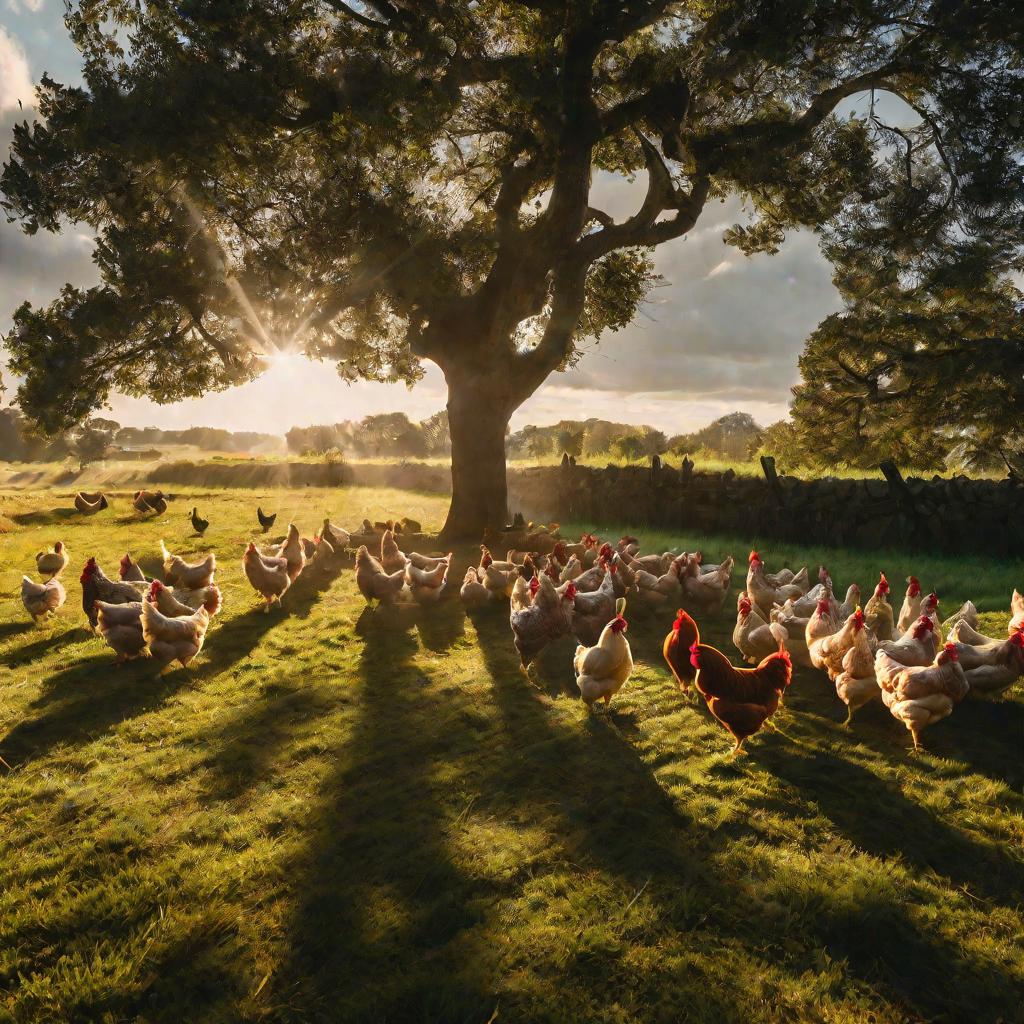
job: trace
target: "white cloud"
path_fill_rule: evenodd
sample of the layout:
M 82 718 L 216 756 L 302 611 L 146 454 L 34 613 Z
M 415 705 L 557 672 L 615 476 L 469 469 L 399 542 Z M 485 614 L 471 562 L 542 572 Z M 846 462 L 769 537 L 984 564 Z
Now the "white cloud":
M 44 0 L 6 0 L 6 7 L 15 14 L 19 14 L 23 12 L 39 12 L 43 6 Z
M 24 49 L 19 41 L 0 25 L 0 113 L 17 108 L 20 103 L 28 108 L 34 101 L 34 88 L 30 76 L 28 60 Z

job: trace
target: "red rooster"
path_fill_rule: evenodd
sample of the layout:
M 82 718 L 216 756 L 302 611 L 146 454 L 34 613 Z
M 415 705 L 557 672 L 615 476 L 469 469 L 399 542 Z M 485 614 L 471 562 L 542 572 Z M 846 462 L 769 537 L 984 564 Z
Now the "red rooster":
M 690 649 L 694 643 L 699 643 L 699 633 L 696 623 L 685 610 L 679 609 L 671 632 L 666 636 L 663 646 L 663 655 L 682 691 L 688 694 L 690 683 L 695 679 L 697 671 L 691 661 Z
M 735 739 L 734 755 L 740 751 L 745 740 L 759 731 L 767 719 L 776 712 L 792 677 L 792 663 L 781 643 L 778 651 L 766 657 L 754 669 L 736 668 L 724 654 L 712 646 L 700 643 L 697 625 L 690 618 L 690 625 L 696 637 L 689 650 L 691 667 L 696 671 L 694 682 L 697 689 L 705 699 L 711 713 Z

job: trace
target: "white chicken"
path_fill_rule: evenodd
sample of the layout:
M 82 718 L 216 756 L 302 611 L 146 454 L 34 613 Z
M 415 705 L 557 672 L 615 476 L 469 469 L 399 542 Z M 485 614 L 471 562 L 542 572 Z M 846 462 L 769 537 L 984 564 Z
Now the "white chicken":
M 996 640 L 978 633 L 965 621 L 961 620 L 954 625 L 950 633 L 949 640 L 956 647 L 960 663 L 971 688 L 971 695 L 986 696 L 1000 694 L 1014 684 L 1024 673 L 1024 631 L 1019 630 L 1006 640 Z
M 897 633 L 902 636 L 920 619 L 923 594 L 921 584 L 915 576 L 909 576 L 907 580 L 908 585 L 897 621 Z
M 843 725 L 849 725 L 855 710 L 880 697 L 881 693 L 875 672 L 874 651 L 868 631 L 865 627 L 865 615 L 854 621 L 854 633 L 853 644 L 845 653 L 842 660 L 842 670 L 835 678 L 836 695 L 848 706 L 848 715 Z
M 382 565 L 370 555 L 366 546 L 361 544 L 356 556 L 356 582 L 361 593 L 368 602 L 376 600 L 384 604 L 392 604 L 397 601 L 403 590 L 405 582 L 405 573 L 404 562 L 402 568 L 390 573 L 386 572 Z
M 275 602 L 279 604 L 282 596 L 288 589 L 291 583 L 286 559 L 282 557 L 271 557 L 260 554 L 254 543 L 250 542 L 243 557 L 243 565 L 246 576 L 252 586 L 264 599 L 264 612 L 269 613 L 271 607 Z
M 895 641 L 879 642 L 878 649 L 900 664 L 908 666 L 926 666 L 932 664 L 937 653 L 938 646 L 934 620 L 923 614 L 908 632 Z
M 23 574 L 21 588 L 21 596 L 24 607 L 34 621 L 38 623 L 54 613 L 65 603 L 66 597 L 65 588 L 55 576 L 44 583 L 37 583 L 27 576 Z
M 405 579 L 414 600 L 421 605 L 433 604 L 438 602 L 446 586 L 448 570 L 453 556 L 450 552 L 446 557 L 438 560 L 433 568 L 419 568 L 413 561 L 410 554 L 405 569 Z
M 623 616 L 626 601 L 620 598 L 616 604 L 616 616 L 603 629 L 596 645 L 588 648 L 580 645 L 576 648 L 574 663 L 577 684 L 584 702 L 591 708 L 598 699 L 604 699 L 606 706 L 628 680 L 632 672 L 633 662 L 630 646 L 626 637 L 627 622 Z

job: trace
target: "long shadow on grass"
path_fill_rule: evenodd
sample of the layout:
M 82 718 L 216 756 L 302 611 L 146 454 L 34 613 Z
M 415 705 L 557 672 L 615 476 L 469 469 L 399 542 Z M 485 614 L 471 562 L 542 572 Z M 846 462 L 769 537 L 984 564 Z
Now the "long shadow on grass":
M 62 744 L 84 744 L 121 722 L 157 708 L 178 689 L 195 677 L 189 670 L 179 669 L 157 676 L 152 663 L 144 658 L 116 668 L 109 653 L 78 660 L 74 666 L 46 678 L 44 691 L 28 708 L 39 712 L 22 721 L 0 740 L 0 754 L 12 765 L 44 754 Z
M 454 808 L 468 808 L 471 794 L 455 793 L 435 774 L 443 767 L 448 778 L 458 774 L 459 761 L 475 752 L 479 744 L 467 742 L 460 692 L 438 693 L 438 681 L 426 677 L 412 662 L 418 645 L 411 633 L 416 619 L 387 610 L 363 613 L 358 630 L 362 640 L 360 702 L 345 747 L 338 752 L 338 769 L 321 787 L 321 804 L 305 827 L 309 843 L 292 869 L 299 901 L 289 927 L 289 960 L 274 977 L 268 1001 L 280 1003 L 273 1017 L 287 1021 L 368 1020 L 487 1020 L 496 1002 L 476 981 L 474 963 L 460 960 L 453 940 L 480 920 L 482 887 L 456 869 L 450 857 L 448 828 L 459 820 Z
M 616 726 L 616 715 L 593 715 L 585 732 L 560 727 L 517 668 L 504 621 L 480 618 L 475 622 L 507 734 L 491 775 L 481 780 L 481 790 L 495 814 L 506 813 L 511 803 L 525 816 L 538 807 L 551 808 L 561 819 L 560 839 L 569 862 L 583 870 L 594 866 L 632 890 L 648 884 L 646 894 L 659 905 L 662 921 L 684 932 L 694 927 L 694 918 L 714 921 L 714 932 L 736 937 L 755 964 L 777 923 L 761 914 L 756 883 L 737 878 L 730 846 L 740 838 L 764 842 L 758 822 L 738 822 L 735 829 L 707 831 L 694 823 L 661 787 Z M 809 876 L 807 886 L 821 902 L 821 915 L 805 915 L 803 949 L 773 957 L 772 963 L 799 978 L 816 950 L 841 943 L 858 976 L 913 1007 L 915 1015 L 933 1016 L 951 1005 L 1012 1008 L 1011 990 L 996 965 L 979 962 L 914 919 L 906 905 L 881 907 L 884 929 L 874 929 L 870 913 L 853 910 Z M 942 826 L 917 806 L 842 760 L 832 766 L 849 793 L 827 787 L 825 766 L 812 763 L 781 735 L 767 735 L 757 750 L 775 773 L 802 786 L 809 781 L 840 827 L 860 839 L 880 860 L 896 856 L 912 833 L 908 855 L 994 895 L 1013 878 L 1014 862 L 1004 854 L 987 849 Z M 697 966 L 691 979 L 673 979 L 696 998 L 709 1019 L 735 1019 L 741 1012 Z M 566 969 L 594 988 L 622 968 L 612 954 L 603 965 L 593 949 Z M 877 812 L 891 828 L 864 823 L 859 815 Z M 913 968 L 894 966 L 907 963 L 905 950 L 914 950 Z M 990 885 L 978 877 L 987 870 L 995 875 Z M 733 769 L 742 786 L 743 766 Z M 643 986 L 645 979 L 633 977 L 629 984 Z M 794 913 L 802 896 L 796 893 Z
M 65 522 L 76 517 L 85 519 L 75 508 L 64 508 L 54 508 L 47 510 L 37 510 L 29 512 L 15 514 L 11 516 L 12 520 L 20 525 L 50 525 Z
M 995 902 L 1017 905 L 1024 895 L 1021 881 L 1024 865 L 996 845 L 975 840 L 942 822 L 924 807 L 904 795 L 900 788 L 855 762 L 821 750 L 798 752 L 783 744 L 764 743 L 751 751 L 750 757 L 799 791 L 801 798 L 814 803 L 855 846 L 886 862 L 898 857 L 918 871 L 935 872 Z M 793 807 L 783 801 L 780 810 L 793 811 Z

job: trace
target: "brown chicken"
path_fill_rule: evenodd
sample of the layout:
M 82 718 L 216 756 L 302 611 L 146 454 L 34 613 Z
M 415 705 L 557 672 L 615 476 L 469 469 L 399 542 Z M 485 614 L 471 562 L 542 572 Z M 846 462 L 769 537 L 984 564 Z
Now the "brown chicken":
M 380 562 L 385 572 L 390 573 L 405 569 L 407 558 L 399 548 L 392 530 L 388 529 L 381 537 L 381 553 Z
M 981 635 L 966 620 L 960 620 L 953 627 L 949 639 L 956 647 L 959 660 L 971 689 L 971 696 L 995 695 L 1005 691 L 1024 675 L 1024 633 L 1020 629 L 1006 640 L 998 640 Z
M 549 576 L 542 574 L 539 578 L 537 592 L 531 605 L 525 608 L 510 612 L 510 623 L 514 636 L 515 646 L 520 655 L 522 667 L 526 668 L 548 644 L 571 633 L 576 593 L 575 584 L 570 581 L 559 593 Z
M 933 619 L 926 615 L 922 615 L 911 629 L 898 640 L 879 643 L 878 649 L 900 664 L 907 666 L 927 666 L 933 663 L 938 647 L 935 625 Z
M 92 515 L 107 508 L 108 504 L 106 497 L 101 493 L 97 495 L 88 495 L 82 492 L 78 492 L 75 497 L 74 501 L 74 505 L 77 511 L 84 515 Z
M 688 694 L 690 684 L 696 676 L 696 668 L 691 661 L 691 647 L 699 641 L 699 633 L 696 623 L 685 610 L 679 609 L 671 631 L 666 637 L 663 646 L 663 655 L 682 691 Z
M 745 740 L 759 731 L 764 724 L 777 710 L 792 677 L 792 665 L 789 655 L 781 646 L 752 669 L 735 667 L 723 653 L 711 646 L 700 643 L 699 633 L 690 648 L 691 664 L 696 670 L 694 684 L 706 701 L 711 713 L 735 739 L 734 755 L 740 751 Z
M 276 601 L 279 605 L 281 598 L 288 589 L 291 583 L 286 559 L 282 557 L 270 557 L 262 555 L 257 549 L 254 543 L 250 542 L 243 557 L 243 565 L 246 576 L 252 586 L 265 599 L 264 612 L 269 613 L 271 607 Z
M 162 539 L 160 543 L 165 579 L 167 583 L 181 585 L 184 589 L 193 590 L 208 586 L 212 583 L 217 564 L 215 555 L 211 552 L 201 562 L 193 564 L 187 563 L 177 555 L 171 555 Z
M 91 557 L 87 561 L 80 578 L 82 589 L 82 606 L 92 629 L 96 629 L 98 620 L 95 605 L 97 600 L 112 604 L 122 604 L 140 602 L 148 589 L 148 584 L 143 581 L 114 581 L 106 577 L 95 558 Z
M 124 604 L 111 604 L 97 600 L 96 605 L 98 623 L 97 628 L 100 635 L 116 654 L 118 664 L 136 658 L 146 656 L 148 652 L 141 621 L 142 607 L 141 601 Z
M 277 550 L 276 557 L 285 559 L 290 582 L 294 583 L 302 571 L 306 563 L 306 559 L 299 531 L 294 523 L 290 523 L 285 539 Z
M 906 633 L 920 617 L 923 598 L 922 588 L 918 579 L 911 575 L 907 580 L 908 585 L 896 624 L 896 634 L 901 635 Z
M 202 649 L 209 622 L 209 614 L 204 607 L 188 616 L 168 617 L 159 611 L 154 600 L 148 598 L 144 600 L 141 614 L 143 634 L 153 659 L 163 668 L 177 660 L 185 668 Z
M 138 563 L 133 560 L 130 553 L 126 553 L 122 558 L 119 565 L 119 575 L 122 581 L 149 582 Z
M 154 601 L 159 611 L 169 617 L 178 617 L 189 616 L 201 607 L 205 608 L 211 617 L 215 616 L 221 607 L 221 592 L 215 584 L 192 591 L 184 591 L 177 588 L 168 588 L 158 580 L 153 580 L 147 597 Z

